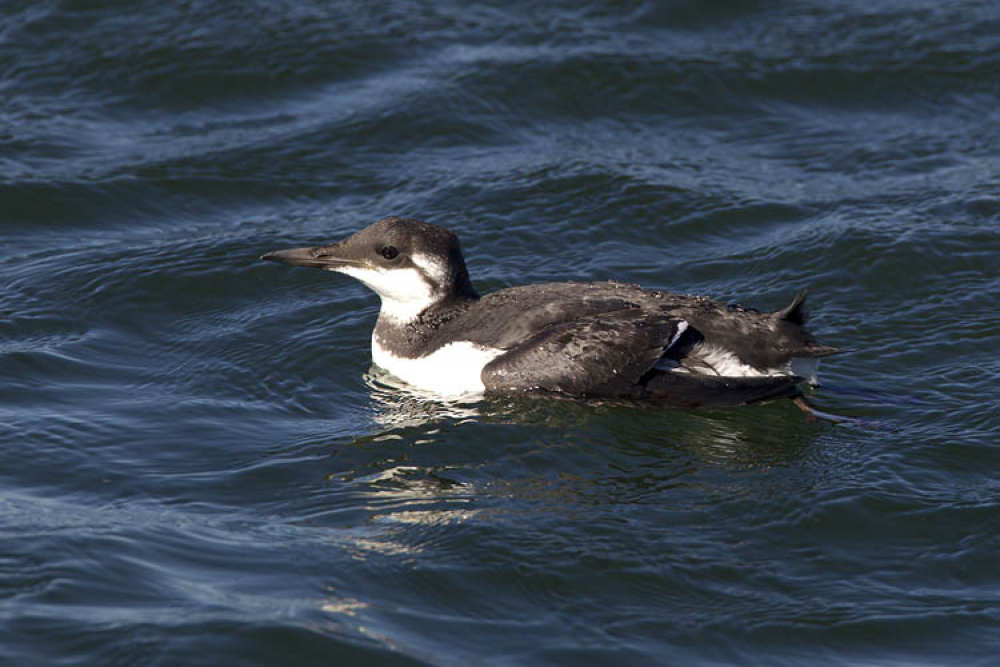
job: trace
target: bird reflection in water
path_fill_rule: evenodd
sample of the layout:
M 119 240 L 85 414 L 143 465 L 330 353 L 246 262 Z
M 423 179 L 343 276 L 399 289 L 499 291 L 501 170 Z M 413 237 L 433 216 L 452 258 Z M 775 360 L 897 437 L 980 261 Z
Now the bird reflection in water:
M 432 444 L 441 432 L 437 429 L 426 429 L 428 425 L 446 423 L 453 427 L 471 423 L 556 429 L 576 440 L 593 442 L 594 447 L 606 447 L 612 442 L 618 450 L 639 449 L 646 456 L 652 448 L 668 458 L 670 452 L 685 454 L 703 463 L 726 466 L 774 465 L 797 457 L 827 425 L 820 422 L 804 422 L 796 409 L 781 401 L 734 409 L 692 409 L 658 406 L 654 407 L 621 400 L 585 400 L 559 397 L 553 394 L 443 400 L 439 396 L 414 388 L 373 364 L 365 376 L 372 400 L 372 418 L 383 430 L 366 438 L 373 441 L 403 439 L 419 444 Z M 422 429 L 416 441 L 413 434 L 404 432 L 414 428 Z
M 362 498 L 366 519 L 348 531 L 337 530 L 337 542 L 358 560 L 378 556 L 416 558 L 449 550 L 452 542 L 441 543 L 441 526 L 467 525 L 466 531 L 491 533 L 498 524 L 573 520 L 584 507 L 602 507 L 613 514 L 616 506 L 640 504 L 690 520 L 710 504 L 729 501 L 752 502 L 759 498 L 806 492 L 816 483 L 817 468 L 810 461 L 823 454 L 814 447 L 829 425 L 803 420 L 797 408 L 785 401 L 728 410 L 695 410 L 529 396 L 445 401 L 414 389 L 373 365 L 364 378 L 370 391 L 374 432 L 338 449 L 338 456 L 351 459 L 350 472 L 330 475 Z
M 453 420 L 459 422 L 469 419 L 476 419 L 483 416 L 480 410 L 481 397 L 445 399 L 431 392 L 419 389 L 402 381 L 373 363 L 364 376 L 364 382 L 369 388 L 373 404 L 373 420 L 381 426 L 395 429 L 421 426 L 445 420 Z

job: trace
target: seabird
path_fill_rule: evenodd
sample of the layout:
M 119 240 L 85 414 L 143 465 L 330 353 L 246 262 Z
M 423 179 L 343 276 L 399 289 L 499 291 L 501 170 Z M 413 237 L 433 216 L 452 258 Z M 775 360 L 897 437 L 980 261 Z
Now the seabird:
M 381 307 L 371 342 L 373 362 L 409 384 L 444 397 L 516 394 L 536 392 L 583 398 L 636 400 L 687 406 L 732 406 L 788 397 L 808 411 L 800 386 L 817 383 L 815 369 L 819 358 L 841 351 L 816 342 L 806 330 L 805 291 L 800 292 L 787 307 L 768 313 L 699 296 L 663 292 L 617 282 L 566 282 L 516 286 L 481 295 L 472 286 L 457 236 L 445 228 L 407 218 L 389 216 L 334 244 L 269 252 L 260 259 L 342 273 L 361 281 L 381 297 Z

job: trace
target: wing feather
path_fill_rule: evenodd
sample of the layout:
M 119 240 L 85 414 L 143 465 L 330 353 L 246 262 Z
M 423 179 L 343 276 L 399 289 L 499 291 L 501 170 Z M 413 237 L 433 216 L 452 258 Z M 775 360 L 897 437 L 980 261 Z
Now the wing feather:
M 483 370 L 482 379 L 487 390 L 501 392 L 542 390 L 583 397 L 624 396 L 641 390 L 640 380 L 658 361 L 681 327 L 682 320 L 671 316 L 651 314 L 638 308 L 633 308 L 588 316 L 548 326 L 488 364 Z

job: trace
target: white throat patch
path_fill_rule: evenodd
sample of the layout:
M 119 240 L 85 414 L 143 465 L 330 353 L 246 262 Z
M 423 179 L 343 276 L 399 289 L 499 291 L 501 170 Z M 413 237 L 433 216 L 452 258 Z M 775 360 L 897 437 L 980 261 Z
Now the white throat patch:
M 429 284 L 417 268 L 403 268 L 383 270 L 372 268 L 353 266 L 344 266 L 332 270 L 355 278 L 378 294 L 382 302 L 380 315 L 401 323 L 412 321 L 422 312 L 436 302 L 436 298 Z
M 411 256 L 411 261 L 418 267 L 381 269 L 377 267 L 359 266 L 342 266 L 329 270 L 347 275 L 360 281 L 379 295 L 382 302 L 380 315 L 398 323 L 406 323 L 412 321 L 421 313 L 436 302 L 439 298 L 432 288 L 432 282 L 443 286 L 449 278 L 446 264 L 427 255 L 416 253 Z

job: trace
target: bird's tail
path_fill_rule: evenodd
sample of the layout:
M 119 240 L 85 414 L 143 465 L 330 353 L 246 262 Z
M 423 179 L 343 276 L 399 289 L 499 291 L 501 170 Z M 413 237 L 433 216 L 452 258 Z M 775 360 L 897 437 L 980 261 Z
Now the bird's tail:
M 805 304 L 808 290 L 804 289 L 797 293 L 792 302 L 784 308 L 770 313 L 770 317 L 778 323 L 788 323 L 795 326 L 789 328 L 786 324 L 778 330 L 783 328 L 787 331 L 793 331 L 796 338 L 803 339 L 801 349 L 795 356 L 810 357 L 819 357 L 832 355 L 845 351 L 839 347 L 825 345 L 813 340 L 804 327 L 808 319 L 809 314 Z

